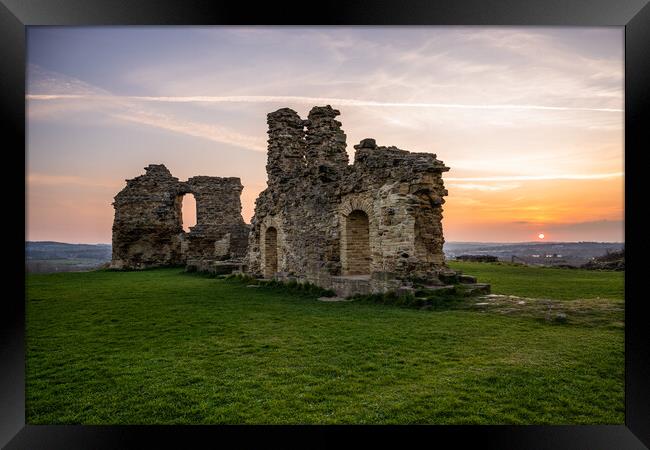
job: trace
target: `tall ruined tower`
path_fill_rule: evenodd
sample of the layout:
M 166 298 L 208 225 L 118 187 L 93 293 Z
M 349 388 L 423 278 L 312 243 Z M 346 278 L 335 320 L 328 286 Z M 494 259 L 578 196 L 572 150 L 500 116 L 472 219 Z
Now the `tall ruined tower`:
M 269 186 L 276 186 L 293 181 L 302 176 L 306 165 L 305 153 L 306 149 L 304 128 L 305 123 L 296 112 L 288 108 L 282 108 L 267 115 L 268 132 L 267 173 Z
M 286 108 L 268 114 L 269 135 L 268 164 L 268 187 L 258 197 L 251 225 L 247 262 L 251 273 L 267 277 L 303 279 L 344 293 L 381 292 L 418 278 L 433 284 L 439 282 L 439 274 L 448 271 L 444 261 L 442 226 L 442 205 L 447 194 L 442 181 L 442 173 L 449 170 L 433 153 L 412 153 L 393 147 L 378 147 L 373 139 L 365 139 L 356 147 L 355 162 L 349 166 L 345 134 L 336 118 L 341 112 L 329 106 L 312 108 L 306 120 L 301 120 L 296 111 Z
M 325 107 L 315 107 L 310 110 L 306 126 L 306 161 L 309 174 L 316 177 L 322 181 L 333 181 L 339 179 L 342 172 L 348 164 L 348 155 L 346 151 L 346 136 L 341 128 L 342 123 L 334 119 L 341 112 L 334 109 L 329 105 Z
M 178 178 L 173 177 L 168 169 L 162 164 L 145 166 L 145 174 L 127 181 L 126 187 L 116 195 L 113 205 L 115 209 L 112 240 L 112 268 L 144 268 L 159 265 L 171 265 L 183 263 L 180 235 L 183 231 L 182 226 L 180 199 L 182 191 Z

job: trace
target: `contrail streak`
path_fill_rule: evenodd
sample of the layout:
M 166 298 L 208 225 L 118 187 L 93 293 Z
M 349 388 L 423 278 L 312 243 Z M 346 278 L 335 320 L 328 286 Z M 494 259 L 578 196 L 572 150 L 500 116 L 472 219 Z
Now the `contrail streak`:
M 571 174 L 549 175 L 544 175 L 536 176 L 532 175 L 514 176 L 501 176 L 479 177 L 444 177 L 444 181 L 525 181 L 548 180 L 593 180 L 615 178 L 624 177 L 624 172 L 613 172 L 615 173 L 591 174 Z
M 624 109 L 610 108 L 568 107 L 554 106 L 499 104 L 470 104 L 436 103 L 386 102 L 352 99 L 293 96 L 112 96 L 69 94 L 29 94 L 25 97 L 29 100 L 41 100 L 39 101 L 72 99 L 87 100 L 115 100 L 119 99 L 136 101 L 176 103 L 294 103 L 314 105 L 315 104 L 331 104 L 339 106 L 403 107 L 412 108 L 439 108 L 462 109 L 509 110 L 539 110 L 564 111 L 624 112 Z

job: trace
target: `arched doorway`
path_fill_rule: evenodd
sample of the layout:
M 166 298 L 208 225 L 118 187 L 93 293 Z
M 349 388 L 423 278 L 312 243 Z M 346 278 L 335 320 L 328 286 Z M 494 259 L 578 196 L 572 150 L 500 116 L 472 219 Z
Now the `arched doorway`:
M 344 275 L 365 275 L 370 274 L 370 261 L 371 259 L 369 233 L 369 220 L 368 216 L 364 211 L 358 210 L 353 210 L 345 219 L 345 249 L 344 247 L 346 266 L 344 269 Z
M 275 227 L 270 227 L 265 230 L 264 248 L 265 252 L 264 265 L 264 275 L 267 279 L 273 277 L 278 270 L 278 260 L 277 237 L 277 231 Z

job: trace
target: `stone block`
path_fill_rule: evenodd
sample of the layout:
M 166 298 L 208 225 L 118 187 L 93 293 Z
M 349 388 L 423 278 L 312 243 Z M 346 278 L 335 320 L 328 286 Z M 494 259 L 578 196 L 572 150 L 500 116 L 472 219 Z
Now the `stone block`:
M 461 274 L 461 275 L 458 276 L 458 281 L 461 283 L 468 284 L 472 284 L 477 283 L 477 278 L 473 276 Z

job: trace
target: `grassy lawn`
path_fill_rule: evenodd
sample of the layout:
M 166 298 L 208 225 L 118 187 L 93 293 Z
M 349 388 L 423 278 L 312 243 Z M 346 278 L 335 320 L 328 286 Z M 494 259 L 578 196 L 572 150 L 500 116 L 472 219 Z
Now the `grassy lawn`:
M 605 321 L 558 324 L 523 316 L 472 310 L 422 310 L 356 302 L 327 303 L 318 301 L 315 295 L 292 293 L 269 287 L 250 288 L 244 283 L 185 274 L 179 268 L 137 272 L 95 272 L 28 275 L 27 282 L 27 341 L 26 418 L 28 424 L 350 423 L 505 424 L 622 424 L 624 420 L 624 344 L 622 308 L 610 310 Z M 561 287 L 552 287 L 546 278 L 524 273 L 535 269 L 485 265 L 463 265 L 462 270 L 494 284 L 494 291 L 522 295 L 568 298 L 612 297 L 621 306 L 622 276 L 566 270 L 568 279 L 551 272 Z M 597 275 L 609 280 L 599 284 Z
M 453 261 L 449 261 L 448 265 L 452 268 L 477 277 L 479 281 L 492 284 L 492 293 L 515 295 L 519 296 L 569 300 L 599 298 L 623 300 L 624 296 L 624 272 L 582 270 L 541 267 L 532 267 L 503 263 L 484 263 Z

